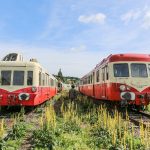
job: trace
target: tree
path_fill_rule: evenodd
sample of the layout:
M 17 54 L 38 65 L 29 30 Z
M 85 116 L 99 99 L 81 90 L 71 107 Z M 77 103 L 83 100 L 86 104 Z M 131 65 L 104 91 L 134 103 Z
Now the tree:
M 58 76 L 58 78 L 62 81 L 64 81 L 63 76 L 61 70 L 62 69 L 59 69 Z

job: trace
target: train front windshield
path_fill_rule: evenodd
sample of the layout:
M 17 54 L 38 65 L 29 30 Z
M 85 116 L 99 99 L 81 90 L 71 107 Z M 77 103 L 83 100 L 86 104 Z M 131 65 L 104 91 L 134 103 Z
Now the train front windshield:
M 135 63 L 131 63 L 130 65 L 131 73 L 131 77 L 138 77 L 143 78 L 148 77 L 147 68 L 146 64 Z M 114 77 L 129 77 L 129 64 L 125 63 L 121 63 L 119 64 L 115 64 L 113 65 L 114 73 Z
M 147 71 L 146 64 L 142 64 L 132 63 L 131 66 L 131 76 L 134 77 L 148 77 Z
M 114 64 L 114 76 L 117 77 L 129 77 L 129 68 L 127 63 L 123 63 L 125 64 Z

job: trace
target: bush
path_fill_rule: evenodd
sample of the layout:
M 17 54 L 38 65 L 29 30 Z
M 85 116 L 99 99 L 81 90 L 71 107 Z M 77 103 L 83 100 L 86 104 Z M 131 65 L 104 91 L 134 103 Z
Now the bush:
M 66 122 L 63 126 L 63 130 L 67 133 L 75 132 L 78 133 L 80 132 L 80 127 L 75 123 L 77 122 L 70 121 Z
M 46 130 L 40 130 L 42 129 L 38 130 L 35 130 L 33 133 L 33 139 L 34 147 L 39 148 L 49 148 L 47 149 L 52 150 L 54 144 L 53 139 L 53 135 L 51 131 L 44 129 Z
M 12 129 L 12 133 L 10 134 L 10 138 L 8 139 L 19 139 L 25 135 L 26 131 L 26 127 L 25 123 L 21 122 L 18 123 L 13 125 Z
M 90 134 L 92 140 L 90 141 L 88 141 L 91 146 L 91 143 L 95 145 L 94 146 L 98 147 L 99 148 L 106 148 L 110 147 L 111 143 L 111 137 L 107 130 L 104 130 L 106 129 L 96 127 L 96 128 L 91 129 Z

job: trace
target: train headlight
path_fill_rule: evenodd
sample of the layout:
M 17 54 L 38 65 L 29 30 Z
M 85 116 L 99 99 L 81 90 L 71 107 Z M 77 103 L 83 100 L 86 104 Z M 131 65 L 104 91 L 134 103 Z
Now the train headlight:
M 121 90 L 119 91 L 125 91 L 126 90 L 126 86 L 124 85 L 120 85 L 119 89 Z
M 36 87 L 32 87 L 32 92 L 36 92 L 37 90 L 37 88 Z
M 131 92 L 121 92 L 121 95 L 120 96 L 122 100 L 135 100 L 135 93 Z
M 20 100 L 29 100 L 30 96 L 28 93 L 21 93 L 18 95 L 19 99 Z

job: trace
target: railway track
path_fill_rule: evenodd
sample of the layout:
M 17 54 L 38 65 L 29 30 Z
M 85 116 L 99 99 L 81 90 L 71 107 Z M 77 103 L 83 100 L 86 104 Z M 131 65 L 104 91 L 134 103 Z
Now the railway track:
M 2 139 L 5 141 L 7 141 L 11 135 L 12 133 L 12 128 L 14 124 L 14 118 L 16 118 L 15 116 L 21 117 L 18 119 L 23 119 L 26 123 L 35 122 L 32 120 L 34 120 L 33 118 L 39 117 L 39 114 L 37 113 L 37 109 L 41 109 L 43 111 L 47 104 L 50 105 L 50 104 L 53 105 L 57 102 L 56 101 L 55 99 L 51 99 L 51 100 L 44 103 L 35 107 L 26 107 L 22 109 L 18 107 L 11 107 L 8 109 L 4 109 L 4 110 L 0 112 L 0 122 L 4 121 L 5 129 L 6 133 L 3 135 Z M 17 119 L 16 121 L 18 122 L 19 120 Z
M 11 108 L 7 110 L 2 111 L 1 115 L 0 116 L 0 121 L 1 123 L 3 119 L 5 127 L 5 129 L 6 133 L 4 134 L 2 138 L 4 141 L 8 140 L 8 139 L 11 134 L 13 125 L 14 125 L 15 121 L 15 118 L 18 118 L 21 120 L 21 119 L 25 120 L 26 118 L 30 117 L 30 114 L 34 113 L 35 109 L 29 109 L 27 108 L 24 110 L 17 108 L 15 111 L 15 107 L 13 108 Z M 20 121 L 18 119 L 16 121 Z
M 150 114 L 142 111 L 131 110 L 133 111 L 128 112 L 128 116 L 129 120 L 137 126 L 143 126 L 143 128 L 150 128 Z
M 122 109 L 119 109 L 121 108 L 117 106 L 119 105 L 114 105 L 111 103 L 109 103 L 105 101 L 99 101 L 93 98 L 91 98 L 94 103 L 94 104 L 99 105 L 104 105 L 106 106 L 108 111 L 113 114 L 114 109 L 116 109 L 121 113 L 123 114 L 123 118 L 126 119 L 128 118 L 130 122 L 134 123 L 136 127 L 137 126 L 138 127 L 143 126 L 143 128 L 149 128 L 150 130 L 150 113 L 141 111 L 137 111 L 136 109 L 128 110 L 127 109 L 128 116 L 126 116 L 126 113 L 125 108 L 123 112 Z

